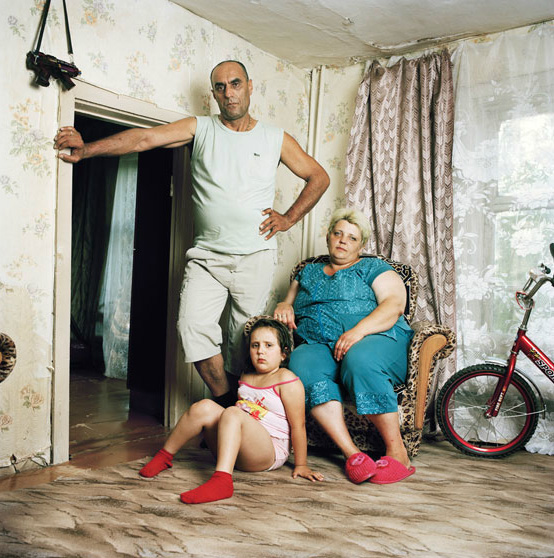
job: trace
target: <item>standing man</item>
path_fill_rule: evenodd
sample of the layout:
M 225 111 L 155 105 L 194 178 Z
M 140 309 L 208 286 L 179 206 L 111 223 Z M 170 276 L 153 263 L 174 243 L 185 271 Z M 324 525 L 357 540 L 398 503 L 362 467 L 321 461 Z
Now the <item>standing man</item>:
M 194 236 L 193 247 L 187 251 L 178 325 L 187 363 L 192 362 L 219 404 L 227 406 L 235 403 L 236 374 L 240 374 L 239 352 L 242 329 L 248 318 L 263 311 L 267 302 L 275 265 L 276 233 L 288 230 L 313 208 L 329 185 L 329 176 L 316 160 L 308 155 L 291 136 L 282 130 L 255 120 L 249 115 L 250 98 L 254 87 L 243 64 L 236 61 L 224 61 L 215 66 L 211 74 L 212 93 L 220 109 L 220 115 L 208 117 L 189 117 L 176 122 L 147 129 L 135 128 L 86 144 L 74 127 L 62 127 L 55 138 L 55 148 L 59 150 L 69 148 L 71 153 L 57 155 L 64 161 L 76 163 L 83 159 L 99 156 L 118 156 L 132 152 L 140 152 L 159 147 L 180 147 L 194 140 L 191 161 L 193 192 Z M 295 174 L 307 182 L 293 205 L 283 215 L 272 209 L 274 199 L 276 171 L 281 161 Z M 222 335 L 219 320 L 230 296 L 227 367 L 231 375 L 227 376 L 221 351 Z

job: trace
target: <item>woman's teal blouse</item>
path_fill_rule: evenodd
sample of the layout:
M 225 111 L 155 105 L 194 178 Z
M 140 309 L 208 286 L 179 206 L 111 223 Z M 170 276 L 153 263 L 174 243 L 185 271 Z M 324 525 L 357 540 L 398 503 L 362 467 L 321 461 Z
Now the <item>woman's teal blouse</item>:
M 376 257 L 366 257 L 350 267 L 338 271 L 332 276 L 326 275 L 324 271 L 325 263 L 307 264 L 298 274 L 295 279 L 301 284 L 294 303 L 297 328 L 296 333 L 308 343 L 324 343 L 332 348 L 342 333 L 352 328 L 361 320 L 369 315 L 378 305 L 374 292 L 371 286 L 376 277 L 385 272 L 393 269 L 389 264 Z M 395 339 L 398 328 L 412 332 L 403 314 L 393 327 L 381 334 Z

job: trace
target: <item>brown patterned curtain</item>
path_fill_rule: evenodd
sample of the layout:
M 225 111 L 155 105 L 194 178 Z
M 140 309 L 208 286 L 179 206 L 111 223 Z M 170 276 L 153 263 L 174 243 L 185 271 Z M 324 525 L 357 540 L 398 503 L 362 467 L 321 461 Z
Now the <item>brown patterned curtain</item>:
M 454 107 L 452 69 L 449 53 L 445 51 L 411 60 L 402 59 L 390 68 L 385 68 L 376 61 L 371 65 L 359 88 L 347 155 L 345 192 L 348 206 L 357 208 L 367 214 L 372 226 L 372 236 L 367 247 L 370 253 L 380 254 L 410 264 L 418 275 L 420 285 L 416 320 L 425 320 L 445 325 L 455 330 L 455 287 L 453 243 L 453 195 L 451 162 L 452 158 Z M 454 371 L 455 364 L 452 357 L 447 364 L 448 370 L 437 370 L 435 386 Z

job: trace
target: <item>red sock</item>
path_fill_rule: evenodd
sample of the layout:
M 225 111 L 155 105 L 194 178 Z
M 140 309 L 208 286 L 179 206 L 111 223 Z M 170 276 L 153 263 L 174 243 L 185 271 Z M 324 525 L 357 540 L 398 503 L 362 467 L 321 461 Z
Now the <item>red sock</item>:
M 140 475 L 147 478 L 151 478 L 157 475 L 162 471 L 173 466 L 172 461 L 174 455 L 161 448 L 155 455 L 150 462 L 147 463 L 139 472 Z
M 230 498 L 233 494 L 233 488 L 232 475 L 228 473 L 220 471 L 216 471 L 208 481 L 195 489 L 185 492 L 181 494 L 181 501 L 190 504 L 210 502 Z

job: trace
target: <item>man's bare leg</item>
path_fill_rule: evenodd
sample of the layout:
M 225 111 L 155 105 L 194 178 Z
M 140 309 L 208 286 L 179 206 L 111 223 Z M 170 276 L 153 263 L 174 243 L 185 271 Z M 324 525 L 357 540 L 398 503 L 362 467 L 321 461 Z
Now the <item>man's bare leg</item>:
M 228 392 L 230 388 L 224 368 L 224 362 L 221 353 L 208 358 L 194 362 L 196 369 L 211 392 L 216 397 L 220 396 Z
M 232 405 L 236 402 L 236 381 L 231 383 L 224 369 L 224 361 L 221 353 L 208 358 L 198 361 L 194 363 L 196 369 L 213 395 L 216 402 L 225 407 Z

